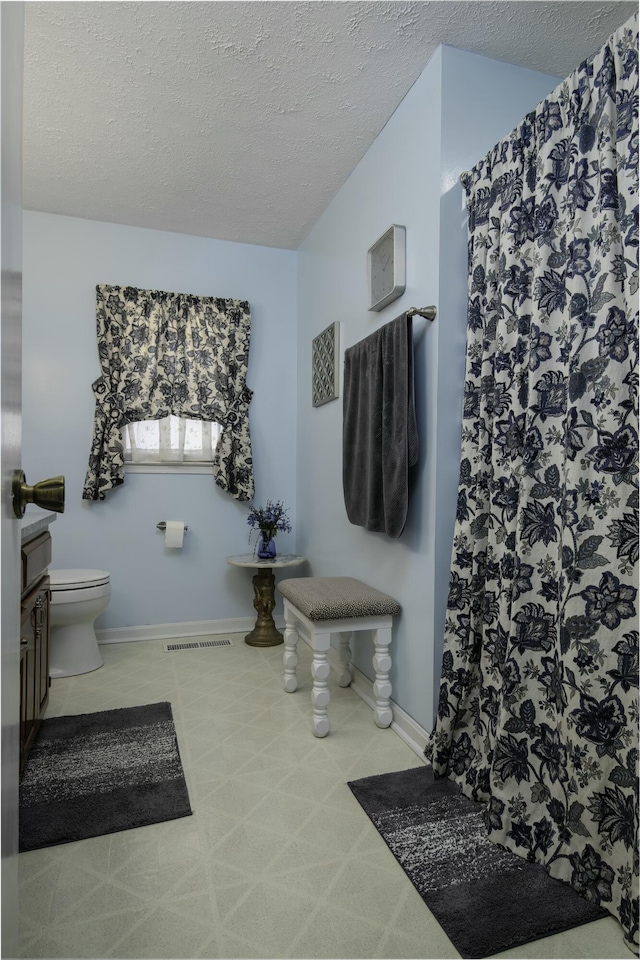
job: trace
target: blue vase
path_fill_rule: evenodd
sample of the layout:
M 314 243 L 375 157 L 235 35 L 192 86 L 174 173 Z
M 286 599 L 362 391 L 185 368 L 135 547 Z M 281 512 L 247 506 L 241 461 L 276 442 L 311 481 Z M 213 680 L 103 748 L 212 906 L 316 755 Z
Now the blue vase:
M 276 559 L 276 547 L 274 539 L 269 538 L 267 534 L 262 534 L 257 549 L 257 555 L 259 559 Z

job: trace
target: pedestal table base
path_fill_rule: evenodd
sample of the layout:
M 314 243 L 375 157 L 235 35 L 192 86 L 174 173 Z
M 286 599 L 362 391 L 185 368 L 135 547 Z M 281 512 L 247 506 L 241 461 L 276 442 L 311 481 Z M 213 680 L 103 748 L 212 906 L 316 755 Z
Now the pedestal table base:
M 253 578 L 254 592 L 255 596 L 253 604 L 258 614 L 255 627 L 245 638 L 245 642 L 249 645 L 259 647 L 270 647 L 283 643 L 283 634 L 277 630 L 272 614 L 275 604 L 274 588 L 275 584 L 275 578 L 270 568 L 260 568 Z

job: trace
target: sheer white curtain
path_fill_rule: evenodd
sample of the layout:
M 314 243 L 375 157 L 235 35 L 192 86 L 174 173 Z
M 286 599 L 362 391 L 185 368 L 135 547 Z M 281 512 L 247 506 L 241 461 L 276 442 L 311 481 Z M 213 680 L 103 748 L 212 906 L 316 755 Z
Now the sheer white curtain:
M 222 429 L 218 423 L 187 419 L 171 415 L 160 420 L 140 421 L 123 426 L 124 458 L 126 462 L 141 463 L 151 463 L 212 461 Z

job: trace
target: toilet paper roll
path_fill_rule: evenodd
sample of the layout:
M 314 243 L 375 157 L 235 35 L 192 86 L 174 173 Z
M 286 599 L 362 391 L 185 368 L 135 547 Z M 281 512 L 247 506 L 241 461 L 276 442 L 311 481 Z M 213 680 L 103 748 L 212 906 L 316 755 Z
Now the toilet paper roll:
M 184 531 L 185 525 L 183 521 L 170 520 L 166 522 L 165 541 L 165 546 L 168 548 L 180 549 L 183 545 Z

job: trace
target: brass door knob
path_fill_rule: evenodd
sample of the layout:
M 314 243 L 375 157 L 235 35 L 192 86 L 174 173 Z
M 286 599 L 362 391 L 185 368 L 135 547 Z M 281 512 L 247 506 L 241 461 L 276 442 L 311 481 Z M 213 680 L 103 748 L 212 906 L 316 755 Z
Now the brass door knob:
M 20 518 L 24 516 L 27 504 L 32 503 L 43 509 L 59 513 L 64 513 L 65 489 L 65 476 L 58 476 L 41 481 L 33 486 L 27 485 L 25 475 L 22 470 L 16 470 L 13 475 L 12 490 L 13 510 L 16 517 Z

